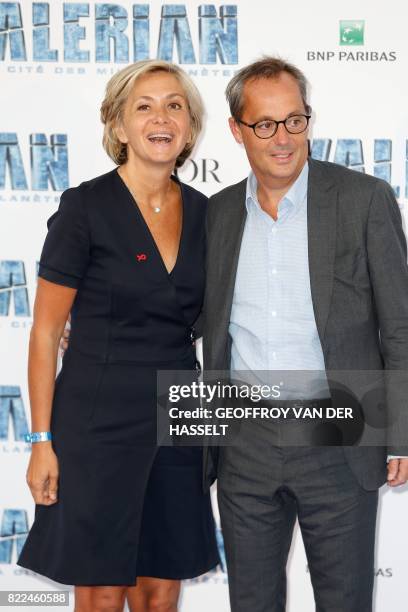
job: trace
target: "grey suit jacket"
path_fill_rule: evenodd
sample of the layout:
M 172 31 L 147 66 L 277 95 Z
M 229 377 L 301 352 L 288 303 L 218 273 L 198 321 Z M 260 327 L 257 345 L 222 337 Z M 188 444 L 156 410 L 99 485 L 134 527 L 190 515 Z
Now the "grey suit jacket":
M 308 243 L 311 292 L 316 323 L 324 355 L 326 370 L 408 370 L 408 275 L 406 242 L 403 231 L 400 211 L 391 187 L 385 181 L 330 163 L 309 159 L 308 204 Z M 204 370 L 229 370 L 231 341 L 228 331 L 239 252 L 246 216 L 246 180 L 228 187 L 210 198 L 207 216 L 207 274 L 203 326 Z M 350 446 L 343 448 L 349 463 L 360 483 L 367 489 L 375 489 L 386 481 L 386 454 L 408 454 L 406 447 Z M 216 477 L 218 449 L 212 446 L 204 448 L 204 483 L 207 488 Z

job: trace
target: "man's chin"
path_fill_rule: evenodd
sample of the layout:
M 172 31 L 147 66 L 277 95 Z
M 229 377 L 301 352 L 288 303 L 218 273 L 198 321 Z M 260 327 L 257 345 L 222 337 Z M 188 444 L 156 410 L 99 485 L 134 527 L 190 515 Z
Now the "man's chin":
M 281 179 L 296 180 L 302 170 L 303 164 L 301 165 L 299 164 L 299 160 L 293 157 L 286 163 L 275 163 L 273 162 L 269 164 L 268 172 L 271 177 L 276 177 L 277 179 Z
M 290 179 L 293 177 L 294 181 L 297 177 L 297 168 L 294 163 L 283 166 L 279 165 L 278 167 L 274 165 L 270 168 L 269 173 L 271 177 L 275 177 L 278 179 Z

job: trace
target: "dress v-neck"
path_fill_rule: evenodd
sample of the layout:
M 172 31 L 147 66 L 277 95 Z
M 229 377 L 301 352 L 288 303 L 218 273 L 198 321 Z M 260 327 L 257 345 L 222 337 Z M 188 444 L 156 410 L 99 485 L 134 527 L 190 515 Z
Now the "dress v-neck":
M 133 196 L 125 182 L 118 172 L 118 167 L 113 171 L 119 180 L 119 181 L 125 190 L 132 208 L 135 209 L 137 214 L 143 225 L 161 264 L 168 278 L 170 278 L 179 262 L 184 234 L 186 212 L 185 207 L 185 198 L 183 192 L 183 187 L 180 181 L 172 174 L 170 178 L 179 185 L 182 204 L 182 224 L 177 253 L 175 263 L 169 272 L 168 270 L 157 244 L 147 222 L 142 213 L 136 200 Z

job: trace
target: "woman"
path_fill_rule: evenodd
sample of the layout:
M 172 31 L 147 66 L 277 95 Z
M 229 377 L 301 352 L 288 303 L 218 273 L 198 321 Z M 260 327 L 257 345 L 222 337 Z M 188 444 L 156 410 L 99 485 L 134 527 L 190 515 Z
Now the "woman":
M 136 612 L 176 611 L 181 579 L 200 575 L 219 563 L 209 496 L 201 492 L 201 449 L 156 446 L 156 373 L 158 369 L 196 370 L 193 327 L 202 305 L 204 282 L 204 221 L 206 197 L 171 175 L 175 167 L 182 164 L 193 148 L 202 126 L 202 103 L 195 85 L 178 66 L 161 61 L 141 61 L 120 71 L 109 82 L 101 109 L 105 150 L 119 167 L 63 193 L 58 211 L 49 221 L 49 230 L 41 256 L 29 358 L 29 384 L 33 432 L 52 432 L 52 439 L 34 443 L 26 479 L 36 502 L 34 522 L 17 563 L 62 583 L 75 585 L 75 612 L 121 611 L 126 597 Z M 71 335 L 61 371 L 54 384 L 59 339 L 71 311 Z

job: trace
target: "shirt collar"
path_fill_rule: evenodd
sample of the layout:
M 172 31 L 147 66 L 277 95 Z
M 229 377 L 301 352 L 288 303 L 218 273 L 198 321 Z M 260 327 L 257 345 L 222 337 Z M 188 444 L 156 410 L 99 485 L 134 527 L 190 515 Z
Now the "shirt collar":
M 299 176 L 279 203 L 280 212 L 283 209 L 293 209 L 294 212 L 298 210 L 306 199 L 308 184 L 308 177 L 309 169 L 308 164 L 306 161 Z M 251 209 L 255 209 L 262 210 L 257 197 L 257 180 L 255 175 L 251 169 L 248 178 L 246 188 L 246 204 L 247 212 L 249 213 Z

